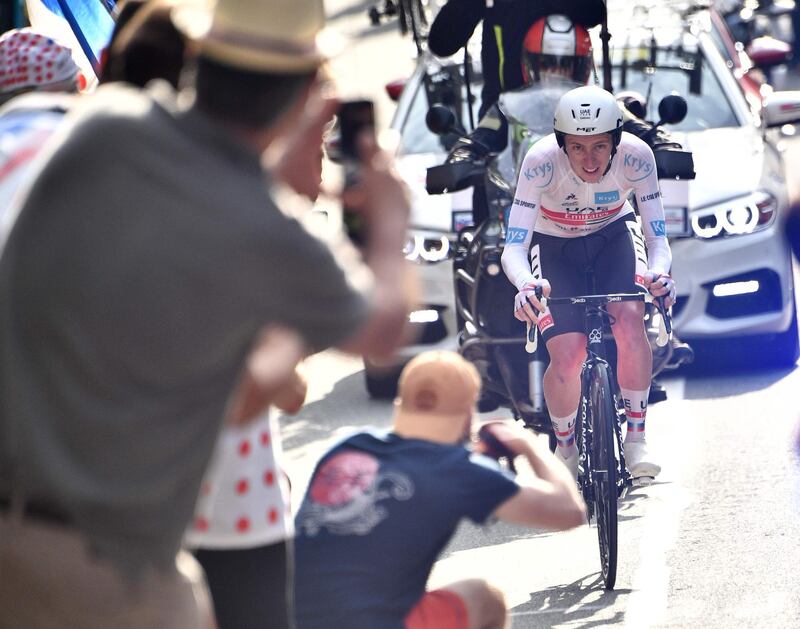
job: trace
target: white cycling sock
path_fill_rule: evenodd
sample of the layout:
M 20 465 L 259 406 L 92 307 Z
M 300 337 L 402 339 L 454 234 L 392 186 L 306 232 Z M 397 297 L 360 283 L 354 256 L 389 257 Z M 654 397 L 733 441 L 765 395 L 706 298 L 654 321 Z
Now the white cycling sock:
M 577 413 L 577 409 L 564 417 L 556 417 L 551 414 L 551 421 L 557 441 L 558 451 L 562 458 L 568 458 L 577 452 L 574 433 L 575 427 L 575 421 Z
M 624 403 L 627 420 L 627 428 L 625 441 L 644 441 L 645 437 L 645 422 L 649 392 L 649 387 L 642 391 L 636 391 L 622 388 L 620 389 Z

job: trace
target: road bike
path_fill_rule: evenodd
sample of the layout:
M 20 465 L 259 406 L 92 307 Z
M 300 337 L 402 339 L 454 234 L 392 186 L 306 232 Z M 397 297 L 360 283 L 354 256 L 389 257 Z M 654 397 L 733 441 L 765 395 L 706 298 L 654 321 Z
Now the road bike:
M 642 293 L 620 293 L 541 299 L 548 305 L 569 305 L 583 308 L 586 340 L 586 357 L 581 370 L 581 392 L 575 428 L 576 442 L 579 454 L 577 483 L 586 503 L 590 522 L 594 518 L 597 528 L 602 575 L 605 589 L 614 589 L 616 577 L 618 548 L 618 501 L 631 486 L 647 483 L 647 479 L 634 479 L 626 468 L 621 427 L 626 420 L 624 405 L 614 371 L 609 363 L 606 348 L 606 338 L 610 331 L 610 316 L 606 308 L 607 304 L 631 301 L 645 301 L 648 297 Z M 664 341 L 671 333 L 671 323 L 668 311 L 664 307 L 663 298 L 654 298 L 654 303 L 664 324 L 663 333 Z M 536 328 L 532 325 L 528 338 L 532 341 Z

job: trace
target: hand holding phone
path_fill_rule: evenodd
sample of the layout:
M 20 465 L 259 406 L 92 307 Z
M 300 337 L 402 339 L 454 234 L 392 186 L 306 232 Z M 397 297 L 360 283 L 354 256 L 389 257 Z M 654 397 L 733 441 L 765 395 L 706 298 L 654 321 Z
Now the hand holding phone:
M 338 113 L 340 132 L 340 151 L 344 168 L 344 190 L 350 188 L 358 183 L 358 175 L 360 160 L 358 140 L 362 133 L 375 133 L 374 109 L 373 102 L 369 100 L 353 100 L 341 103 Z M 363 215 L 359 212 L 344 205 L 343 210 L 343 220 L 346 232 L 352 241 L 359 246 L 364 246 L 366 242 L 366 226 Z

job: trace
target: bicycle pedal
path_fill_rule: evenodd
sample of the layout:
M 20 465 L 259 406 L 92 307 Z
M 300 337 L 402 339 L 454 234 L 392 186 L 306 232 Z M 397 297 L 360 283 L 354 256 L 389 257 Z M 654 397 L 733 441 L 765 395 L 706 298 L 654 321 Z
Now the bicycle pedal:
M 640 476 L 638 477 L 632 478 L 631 483 L 633 487 L 646 487 L 651 485 L 654 481 L 654 477 L 648 476 Z

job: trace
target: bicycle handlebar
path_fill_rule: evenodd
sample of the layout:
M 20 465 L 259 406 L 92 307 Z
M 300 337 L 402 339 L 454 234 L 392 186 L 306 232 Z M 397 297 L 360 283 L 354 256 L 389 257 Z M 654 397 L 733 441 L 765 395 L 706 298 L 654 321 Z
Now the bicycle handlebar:
M 648 293 L 619 293 L 615 294 L 586 295 L 570 297 L 564 297 L 544 298 L 544 305 L 567 305 L 602 306 L 611 303 L 630 301 L 647 301 Z M 652 300 L 662 317 L 667 337 L 672 334 L 671 317 L 668 310 L 665 306 L 665 296 L 656 296 Z M 538 299 L 542 299 L 542 287 L 536 287 L 534 291 Z M 533 340 L 530 336 L 535 335 L 535 326 L 531 326 L 528 335 L 529 342 Z

